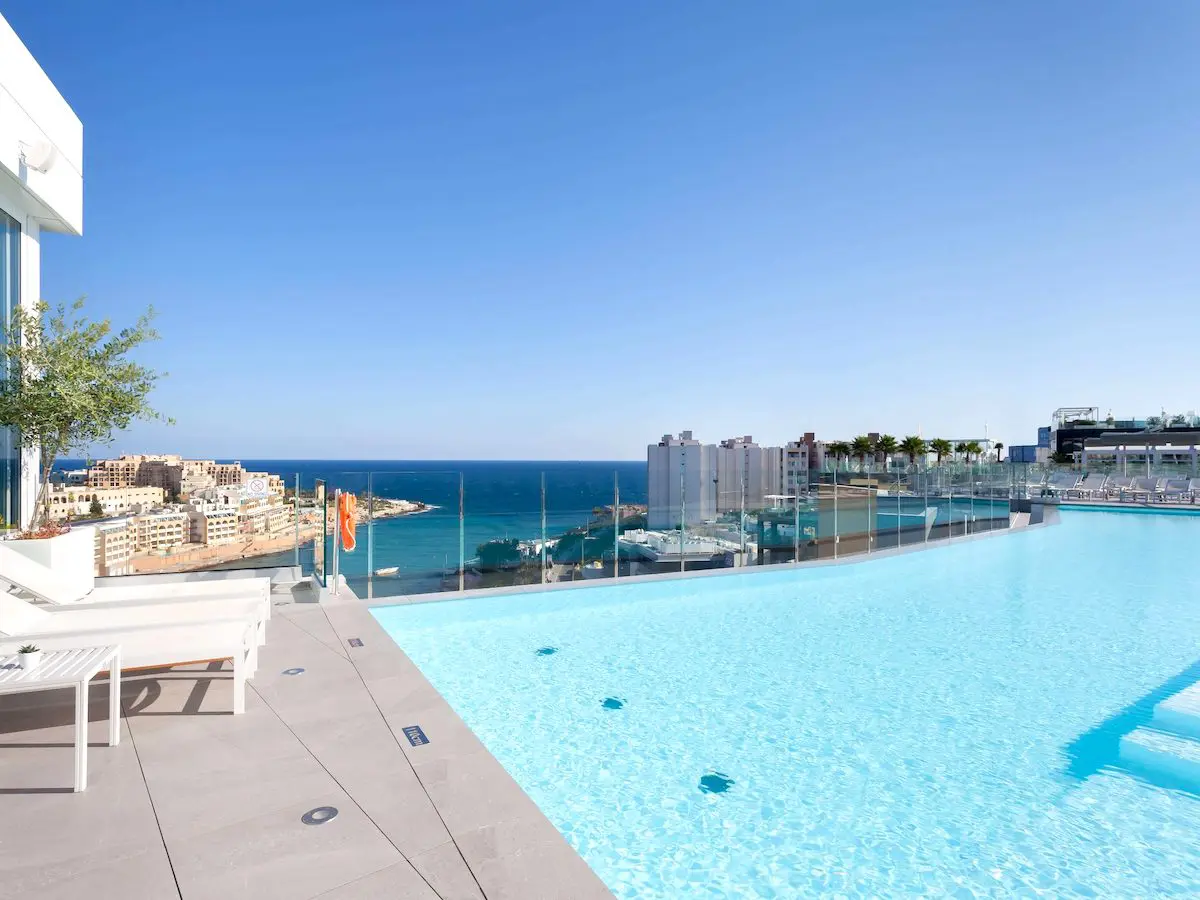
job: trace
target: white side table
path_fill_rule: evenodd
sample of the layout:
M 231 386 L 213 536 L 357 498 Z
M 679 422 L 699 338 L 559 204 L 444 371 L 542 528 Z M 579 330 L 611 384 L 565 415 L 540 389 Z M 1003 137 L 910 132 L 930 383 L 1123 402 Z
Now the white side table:
M 88 711 L 88 683 L 99 672 L 107 668 L 110 673 L 109 696 L 109 746 L 118 746 L 120 733 L 120 645 L 57 650 L 45 652 L 39 665 L 31 670 L 20 668 L 17 655 L 0 657 L 0 694 L 38 691 L 75 686 L 75 767 L 74 788 L 76 792 L 85 790 L 87 785 Z

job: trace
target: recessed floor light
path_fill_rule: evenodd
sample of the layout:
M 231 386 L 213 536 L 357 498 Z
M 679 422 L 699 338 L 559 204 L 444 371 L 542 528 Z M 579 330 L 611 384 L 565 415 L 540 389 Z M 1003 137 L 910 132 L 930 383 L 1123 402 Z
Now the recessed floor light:
M 318 825 L 323 824 L 335 818 L 338 814 L 338 809 L 331 806 L 324 806 L 315 808 L 307 812 L 301 817 L 301 821 L 307 825 Z

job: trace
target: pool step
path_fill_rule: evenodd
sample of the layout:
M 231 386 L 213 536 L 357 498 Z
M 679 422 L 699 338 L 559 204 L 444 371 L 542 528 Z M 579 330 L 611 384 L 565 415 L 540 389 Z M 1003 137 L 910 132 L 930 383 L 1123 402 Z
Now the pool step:
M 1155 706 L 1151 723 L 1152 727 L 1185 736 L 1200 739 L 1200 683 L 1191 686 L 1167 698 Z
M 1200 739 L 1188 736 L 1160 731 L 1152 727 L 1140 727 L 1120 738 L 1120 756 L 1122 761 L 1134 768 L 1143 770 L 1151 774 L 1160 774 L 1185 784 L 1193 790 L 1200 791 Z

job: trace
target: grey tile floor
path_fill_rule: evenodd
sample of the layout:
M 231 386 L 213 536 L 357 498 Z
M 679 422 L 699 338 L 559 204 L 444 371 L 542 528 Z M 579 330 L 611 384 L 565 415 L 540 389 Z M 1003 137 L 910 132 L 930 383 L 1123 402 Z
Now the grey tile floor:
M 468 900 L 587 900 L 612 895 L 357 600 L 331 605 L 298 602 L 299 594 L 280 596 L 242 716 L 231 716 L 231 670 L 214 664 L 128 674 L 122 686 L 122 742 L 113 749 L 104 744 L 107 682 L 92 682 L 88 791 L 71 793 L 73 698 L 70 691 L 0 696 L 0 898 L 146 898 L 287 900 L 373 898 Z M 318 806 L 336 806 L 339 815 L 322 825 L 304 825 L 300 816 Z M 419 723 L 431 743 L 412 748 L 401 729 Z M 303 667 L 303 675 L 283 675 L 291 667 Z

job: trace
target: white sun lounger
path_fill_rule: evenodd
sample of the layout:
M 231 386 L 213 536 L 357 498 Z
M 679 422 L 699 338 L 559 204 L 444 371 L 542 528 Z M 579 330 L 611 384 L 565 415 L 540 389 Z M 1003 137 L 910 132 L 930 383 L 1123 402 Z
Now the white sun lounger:
M 257 651 L 253 624 L 243 620 L 221 620 L 202 623 L 170 624 L 151 624 L 25 633 L 18 635 L 0 635 L 0 655 L 15 653 L 22 644 L 33 643 L 45 651 L 111 644 L 120 645 L 122 669 L 152 668 L 227 659 L 233 663 L 233 689 L 232 712 L 239 715 L 245 711 L 245 682 L 252 675 L 257 662 Z
M 244 682 L 256 671 L 260 621 L 256 600 L 231 601 L 229 605 L 201 601 L 146 605 L 83 604 L 70 607 L 40 607 L 9 594 L 0 594 L 0 652 L 13 653 L 22 645 L 32 643 L 44 650 L 115 644 L 120 645 L 123 668 L 157 667 L 220 659 L 232 659 L 234 667 L 234 712 L 244 711 Z
M 256 598 L 228 599 L 218 603 L 208 600 L 184 600 L 161 603 L 137 601 L 51 607 L 39 606 L 10 594 L 0 594 L 0 640 L 21 638 L 27 643 L 37 643 L 31 636 L 43 637 L 58 634 L 119 630 L 127 628 L 160 627 L 201 627 L 214 622 L 238 622 L 250 629 L 253 662 L 252 669 L 256 668 L 257 648 L 264 633 L 262 601 Z M 123 652 L 123 662 L 131 667 L 138 664 L 128 661 L 133 657 Z
M 1129 476 L 1111 476 L 1107 484 L 1105 492 L 1108 497 L 1116 497 L 1121 498 L 1132 489 L 1134 478 Z
M 1066 491 L 1066 495 L 1069 499 L 1073 495 L 1080 498 L 1092 498 L 1098 494 L 1103 494 L 1105 485 L 1108 479 L 1108 475 L 1101 473 L 1091 473 L 1080 484 Z
M 1185 477 L 1174 477 L 1166 479 L 1163 485 L 1162 490 L 1164 500 L 1173 500 L 1179 502 L 1190 499 L 1189 483 L 1189 479 Z
M 234 581 L 182 582 L 170 584 L 138 584 L 96 587 L 79 596 L 62 577 L 51 569 L 15 551 L 0 544 L 0 580 L 16 588 L 21 592 L 61 610 L 78 609 L 93 606 L 149 607 L 187 603 L 210 603 L 207 618 L 228 618 L 232 615 L 240 617 L 254 610 L 258 628 L 258 644 L 265 642 L 265 622 L 271 617 L 270 580 L 266 578 L 241 579 Z
M 1141 497 L 1145 498 L 1147 501 L 1161 497 L 1161 478 L 1152 476 L 1134 478 L 1134 482 L 1129 492 L 1135 500 Z
M 1047 481 L 1045 488 L 1051 495 L 1058 496 L 1075 489 L 1079 484 L 1081 480 L 1081 476 L 1077 473 L 1073 472 L 1055 472 Z

